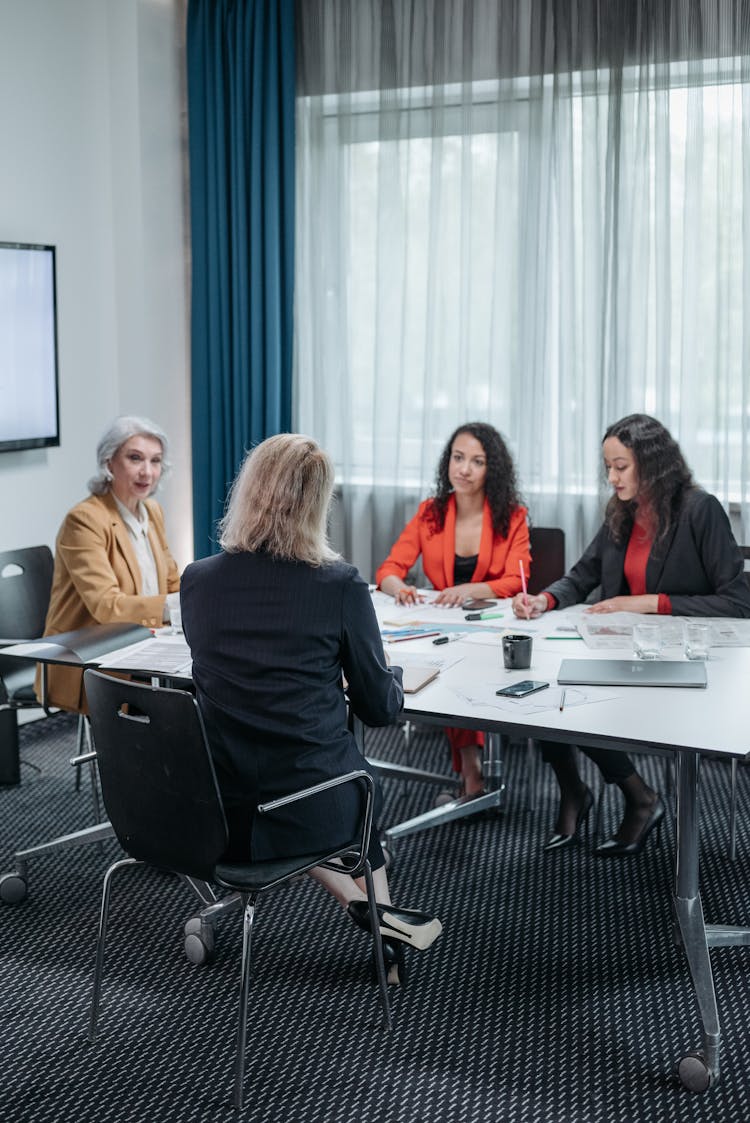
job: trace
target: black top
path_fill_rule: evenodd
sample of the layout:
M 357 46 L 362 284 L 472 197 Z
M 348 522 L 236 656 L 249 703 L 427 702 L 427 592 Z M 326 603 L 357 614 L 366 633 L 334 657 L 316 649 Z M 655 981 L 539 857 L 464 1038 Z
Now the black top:
M 352 708 L 369 726 L 393 722 L 402 706 L 401 670 L 387 668 L 369 589 L 354 568 L 340 561 L 318 567 L 273 559 L 263 553 L 225 553 L 193 563 L 184 572 L 181 584 L 183 627 L 192 653 L 194 678 L 230 826 L 231 853 L 260 859 L 308 852 L 347 840 L 351 836 L 359 803 L 347 787 L 268 816 L 256 816 L 256 804 L 366 765 L 347 726 L 347 707 L 341 678 L 344 673 Z
M 741 618 L 750 618 L 750 588 L 743 571 L 743 560 L 725 512 L 715 497 L 698 488 L 687 491 L 675 522 L 664 543 L 653 543 L 646 569 L 646 588 L 648 593 L 663 593 L 669 595 L 673 614 L 684 616 L 723 616 Z M 628 536 L 619 544 L 612 540 L 608 527 L 604 524 L 579 561 L 564 577 L 545 590 L 555 597 L 559 609 L 584 601 L 600 586 L 596 600 L 628 595 L 629 591 L 624 575 L 624 564 Z
M 456 554 L 454 560 L 454 584 L 457 585 L 471 582 L 471 579 L 475 571 L 478 558 L 477 554 L 469 557 Z

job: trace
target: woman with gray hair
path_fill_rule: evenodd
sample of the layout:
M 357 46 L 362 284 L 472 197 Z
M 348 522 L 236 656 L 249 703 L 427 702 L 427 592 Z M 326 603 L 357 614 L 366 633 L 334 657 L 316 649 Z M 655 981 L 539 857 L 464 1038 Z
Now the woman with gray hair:
M 360 812 L 359 796 L 346 785 L 268 816 L 257 815 L 258 804 L 367 766 L 348 727 L 345 683 L 351 709 L 369 725 L 386 725 L 395 720 L 403 704 L 401 669 L 388 667 L 368 587 L 355 568 L 341 560 L 326 543 L 326 524 L 335 478 L 330 458 L 310 437 L 282 433 L 263 442 L 248 454 L 231 490 L 227 511 L 220 527 L 223 553 L 190 564 L 183 575 L 181 593 L 184 629 L 193 657 L 193 676 L 226 811 L 230 837 L 227 861 L 297 856 L 342 844 L 354 835 Z M 369 849 L 389 983 L 403 985 L 403 946 L 426 949 L 442 931 L 438 919 L 391 905 L 382 849 L 375 835 Z M 356 926 L 370 928 L 364 885 L 345 874 L 316 867 L 311 874 L 345 907 Z
M 168 440 L 160 427 L 146 418 L 122 415 L 111 424 L 97 445 L 97 472 L 88 483 L 90 495 L 67 513 L 57 537 L 51 598 L 45 625 L 45 635 L 53 635 L 98 623 L 128 622 L 158 628 L 168 617 L 169 603 L 178 604 L 179 572 L 168 548 L 161 506 L 152 498 L 167 468 Z M 82 671 L 52 665 L 48 668 L 47 703 L 67 710 L 85 712 Z

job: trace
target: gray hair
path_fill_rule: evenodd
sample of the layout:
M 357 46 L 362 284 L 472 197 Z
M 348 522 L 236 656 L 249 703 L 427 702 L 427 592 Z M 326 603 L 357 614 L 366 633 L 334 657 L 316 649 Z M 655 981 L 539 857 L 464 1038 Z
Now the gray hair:
M 226 512 L 219 525 L 221 547 L 229 553 L 263 551 L 276 558 L 300 561 L 318 567 L 339 557 L 327 543 L 326 523 L 334 485 L 334 467 L 329 457 L 310 437 L 286 433 L 269 437 L 248 453 L 230 491 Z
M 108 466 L 110 460 L 124 443 L 135 436 L 144 436 L 154 438 L 161 443 L 163 454 L 161 480 L 167 475 L 171 468 L 171 464 L 168 460 L 168 440 L 165 433 L 157 424 L 146 418 L 134 416 L 120 416 L 115 419 L 101 437 L 96 451 L 98 471 L 88 482 L 88 488 L 91 494 L 102 495 L 110 490 L 112 474 Z

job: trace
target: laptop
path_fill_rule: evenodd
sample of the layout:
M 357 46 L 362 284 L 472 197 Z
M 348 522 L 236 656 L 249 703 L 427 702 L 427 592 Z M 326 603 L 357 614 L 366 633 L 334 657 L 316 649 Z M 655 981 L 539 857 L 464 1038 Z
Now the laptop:
M 651 661 L 611 659 L 594 660 L 584 659 L 564 659 L 561 663 L 557 679 L 559 685 L 580 685 L 705 688 L 707 684 L 705 663 L 699 661 L 689 662 L 655 660 Z

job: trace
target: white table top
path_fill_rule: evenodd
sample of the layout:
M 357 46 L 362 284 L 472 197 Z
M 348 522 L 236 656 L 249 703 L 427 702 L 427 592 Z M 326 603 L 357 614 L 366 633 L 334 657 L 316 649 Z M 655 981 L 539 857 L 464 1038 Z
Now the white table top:
M 417 719 L 505 732 L 522 731 L 524 735 L 589 744 L 612 742 L 622 745 L 694 750 L 705 754 L 750 757 L 750 647 L 713 647 L 706 665 L 708 684 L 707 689 L 624 687 L 567 687 L 564 711 L 559 708 L 561 689 L 556 682 L 562 658 L 633 658 L 628 650 L 594 650 L 565 630 L 581 614 L 581 607 L 547 613 L 529 626 L 534 634 L 532 664 L 528 670 L 507 672 L 502 665 L 501 630 L 521 632 L 528 626 L 512 617 L 508 602 L 500 602 L 496 611 L 506 610 L 504 618 L 483 622 L 483 634 L 436 647 L 429 638 L 385 645 L 391 662 L 445 659 L 448 663 L 435 681 L 405 700 L 405 714 Z M 442 620 L 448 628 L 465 627 L 463 611 L 455 609 L 439 614 L 435 609 L 419 606 L 401 609 L 375 595 L 378 618 L 394 626 L 399 621 L 422 620 L 439 628 Z M 527 678 L 550 681 L 550 688 L 517 703 L 494 698 L 495 689 Z M 665 648 L 664 658 L 685 659 L 679 648 Z

